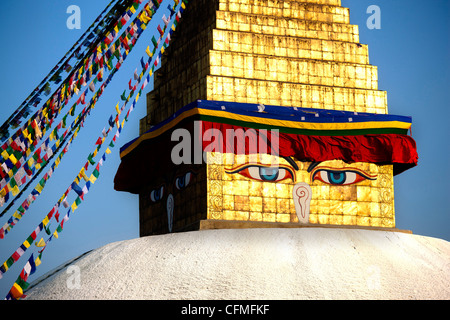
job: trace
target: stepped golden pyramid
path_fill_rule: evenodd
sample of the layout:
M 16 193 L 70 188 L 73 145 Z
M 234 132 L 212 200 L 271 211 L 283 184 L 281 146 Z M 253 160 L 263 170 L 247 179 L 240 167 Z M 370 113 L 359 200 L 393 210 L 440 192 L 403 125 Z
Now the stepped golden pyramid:
M 386 91 L 378 91 L 377 67 L 369 64 L 368 46 L 359 43 L 358 27 L 349 23 L 349 9 L 341 7 L 341 0 L 306 0 L 302 1 L 260 0 L 197 0 L 189 3 L 189 9 L 176 35 L 176 41 L 170 46 L 155 80 L 155 90 L 148 95 L 148 116 L 141 121 L 141 132 L 148 130 L 149 125 L 162 121 L 183 106 L 197 99 L 257 103 L 272 105 L 379 113 L 387 113 Z
M 140 120 L 141 139 L 150 130 L 193 101 L 221 101 L 286 107 L 291 109 L 310 108 L 321 110 L 338 110 L 356 113 L 387 114 L 387 92 L 378 90 L 377 67 L 369 64 L 368 45 L 360 44 L 358 26 L 350 24 L 349 8 L 341 7 L 341 0 L 196 0 L 190 1 L 181 23 L 174 34 L 171 44 L 164 52 L 160 69 L 155 73 L 154 88 L 147 96 L 147 116 Z M 308 200 L 309 214 L 305 217 L 307 225 L 338 225 L 395 228 L 393 175 L 394 167 L 391 163 L 381 164 L 361 162 L 350 165 L 341 160 L 325 161 L 317 169 L 309 162 L 295 160 L 295 179 L 274 182 L 257 181 L 231 171 L 224 163 L 211 163 L 185 167 L 186 178 L 189 170 L 195 172 L 195 181 L 190 179 L 190 191 L 179 192 L 167 187 L 168 176 L 147 178 L 150 182 L 145 185 L 115 188 L 119 190 L 139 193 L 141 235 L 208 228 L 237 227 L 251 227 L 248 223 L 271 223 L 275 226 L 298 226 L 300 221 L 295 187 L 299 181 L 305 182 L 312 195 Z M 359 179 L 354 183 L 337 185 L 328 183 L 319 176 L 325 172 L 344 177 L 350 173 Z M 122 165 L 116 178 L 140 174 L 123 171 L 125 167 L 136 167 L 136 164 L 124 163 L 125 151 L 122 155 Z M 157 205 L 151 195 L 155 192 L 161 193 L 162 202 Z M 235 154 L 231 162 L 249 161 Z M 281 159 L 281 165 L 287 168 L 290 164 Z M 179 167 L 172 170 L 181 173 Z

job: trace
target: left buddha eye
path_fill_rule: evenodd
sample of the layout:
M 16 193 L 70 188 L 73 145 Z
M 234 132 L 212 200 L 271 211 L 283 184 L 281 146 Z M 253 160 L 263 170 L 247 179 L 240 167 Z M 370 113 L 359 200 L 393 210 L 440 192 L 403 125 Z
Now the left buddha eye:
M 162 186 L 158 188 L 151 191 L 150 196 L 151 201 L 153 202 L 157 202 L 161 200 L 163 198 L 164 194 L 164 186 Z
M 315 171 L 313 175 L 313 181 L 317 179 L 318 180 L 323 182 L 327 184 L 336 185 L 349 185 L 354 184 L 367 179 L 372 180 L 377 179 L 372 177 L 361 172 L 354 170 L 336 170 L 324 169 L 320 169 Z
M 276 182 L 284 180 L 289 178 L 293 179 L 293 172 L 289 168 L 279 167 L 274 167 L 258 165 L 248 165 L 238 169 L 226 173 L 238 173 L 248 178 L 254 179 L 259 181 L 272 182 Z
M 181 190 L 188 186 L 192 178 L 192 172 L 189 172 L 184 175 L 176 178 L 175 181 L 175 187 L 179 190 Z

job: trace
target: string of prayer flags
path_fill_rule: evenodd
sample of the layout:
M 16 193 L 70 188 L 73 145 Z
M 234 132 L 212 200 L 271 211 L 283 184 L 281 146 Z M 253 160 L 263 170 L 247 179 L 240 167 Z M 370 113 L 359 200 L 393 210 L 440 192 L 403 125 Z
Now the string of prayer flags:
M 63 126 L 60 123 L 57 128 L 56 128 L 52 131 L 50 136 L 50 140 L 57 139 L 58 137 L 58 133 L 57 129 L 58 129 Z M 86 92 L 85 90 L 77 102 L 82 104 L 86 104 L 85 98 Z M 13 195 L 17 195 L 18 191 L 18 187 L 12 186 L 11 191 Z M 90 90 L 93 91 L 94 87 L 93 85 L 96 81 L 96 79 L 94 79 L 90 86 Z M 42 163 L 40 158 L 39 156 L 36 160 L 37 165 L 38 164 Z M 13 166 L 16 162 L 16 161 L 15 157 L 12 157 L 11 160 L 13 164 Z M 103 84 L 100 89 L 101 89 L 100 93 L 103 92 L 104 86 Z M 98 91 L 94 96 L 96 99 L 98 95 Z M 74 108 L 72 108 L 70 113 L 73 114 Z M 39 136 L 39 130 L 40 129 L 36 130 L 36 131 Z M 131 24 L 130 28 L 134 27 Z M 5 190 L 2 192 L 5 193 Z M 93 102 L 92 99 L 91 102 Z
M 102 144 L 115 123 L 117 127 L 116 133 L 110 142 L 109 146 L 114 147 L 113 141 L 115 141 L 124 126 L 129 114 L 133 109 L 142 91 L 149 82 L 149 74 L 145 79 L 141 73 L 136 81 L 139 81 L 134 86 L 123 107 L 119 110 L 117 104 L 116 109 L 117 115 L 114 122 L 111 115 L 108 121 L 111 127 L 107 130 L 103 129 L 102 134 L 103 138 L 98 138 L 95 143 L 96 147 L 93 153 L 89 153 L 88 160 L 70 186 L 49 213 L 22 245 L 0 267 L 0 276 L 8 270 L 12 264 L 19 259 L 35 240 L 42 229 L 49 231 L 50 226 L 49 221 L 54 216 L 57 221 L 61 221 L 49 238 L 45 242 L 42 237 L 36 244 L 43 247 L 35 261 L 32 255 L 24 267 L 18 279 L 8 294 L 7 299 L 19 299 L 25 296 L 23 293 L 28 286 L 26 282 L 29 275 L 35 273 L 37 267 L 40 263 L 41 256 L 48 243 L 53 239 L 57 239 L 59 234 L 63 229 L 64 222 L 68 221 L 70 213 L 77 209 L 82 202 L 85 194 L 88 193 L 90 186 L 99 178 L 100 172 L 100 167 L 106 159 L 106 155 L 111 153 L 111 150 L 107 147 L 104 154 L 99 160 L 88 180 L 85 185 L 81 188 L 79 176 L 83 175 L 86 176 L 85 171 L 89 164 L 95 165 L 91 161 Z M 77 196 L 74 202 L 73 202 L 64 218 L 60 220 L 58 210 L 60 203 L 67 203 L 66 208 L 68 208 L 67 198 L 68 194 L 73 189 Z M 118 115 L 123 112 L 124 108 L 143 77 L 145 80 L 141 88 L 137 94 L 124 119 L 119 123 Z M 146 71 L 150 62 L 153 58 L 151 56 L 143 69 Z M 152 3 L 158 7 L 161 1 L 152 0 Z M 179 1 L 174 0 L 177 5 Z
M 55 66 L 31 93 L 2 125 L 0 128 L 0 137 L 2 141 L 8 138 L 10 126 L 19 123 L 22 118 L 28 116 L 30 103 L 35 103 L 40 101 L 39 95 L 44 92 L 45 96 L 49 94 L 51 89 L 48 80 L 54 77 L 54 73 L 63 68 L 66 72 L 70 72 L 69 60 L 77 56 L 73 53 L 80 49 L 79 42 L 84 38 L 92 35 L 92 28 L 100 21 L 107 11 L 113 4 L 117 0 L 112 0 L 100 14 L 91 26 L 82 34 L 80 38 L 66 53 Z
M 52 112 L 48 114 L 47 120 L 51 120 L 54 115 L 54 109 L 56 106 L 56 111 L 63 105 L 68 104 L 68 95 L 70 95 L 72 91 L 74 83 L 74 78 L 75 74 L 78 74 L 78 78 L 86 70 L 86 74 L 83 75 L 82 82 L 85 86 L 86 80 L 90 80 L 89 79 L 96 70 L 93 71 L 93 67 L 95 69 L 96 65 L 92 66 L 92 55 L 82 61 L 82 62 L 88 65 L 83 65 L 79 68 L 74 71 L 71 76 L 67 77 L 72 84 L 67 83 L 67 79 L 60 87 L 52 97 L 45 105 L 45 107 L 52 107 Z M 41 113 L 45 113 L 45 109 L 43 112 L 35 114 L 34 117 L 39 119 Z M 64 104 L 60 103 L 59 101 L 64 99 L 65 95 L 67 97 Z M 20 131 L 15 134 L 20 134 Z M 45 123 L 41 124 L 45 126 Z M 80 82 L 77 83 L 80 84 Z
M 64 98 L 66 89 L 67 90 L 69 90 L 69 86 L 67 84 L 67 79 L 69 79 L 70 77 L 70 81 L 73 81 L 73 73 L 71 78 L 70 75 L 69 76 L 63 84 L 56 90 L 55 95 L 52 96 L 52 100 L 46 101 L 48 102 L 44 105 L 48 106 L 50 101 L 51 101 L 52 104 L 55 103 L 54 97 L 58 97 L 59 100 L 60 99 Z M 61 72 L 64 70 L 68 71 L 70 66 L 67 60 L 66 60 L 62 66 L 62 67 L 58 68 L 58 66 L 53 69 L 52 68 L 52 72 L 56 72 L 56 73 L 52 78 L 52 80 L 56 82 L 55 83 L 59 82 Z M 75 52 L 75 53 L 70 56 L 69 59 L 75 57 L 78 59 L 82 56 L 77 54 L 77 52 L 79 52 L 80 47 L 78 47 Z M 44 89 L 49 93 L 50 88 L 49 87 L 48 82 L 44 81 L 42 82 L 46 82 Z M 39 97 L 34 97 L 33 96 L 32 101 L 37 102 L 41 101 Z M 95 22 L 88 30 L 85 34 L 89 34 L 90 31 L 95 24 Z M 108 7 L 113 3 L 111 1 L 111 3 L 104 11 L 101 15 L 105 12 Z M 118 10 L 117 6 L 114 8 L 110 10 Z M 74 46 L 75 48 L 78 44 L 78 41 Z M 57 64 L 59 65 L 63 59 Z M 70 68 L 71 70 L 75 68 Z M 99 20 L 98 18 L 97 21 Z M 36 102 L 35 105 L 36 107 Z

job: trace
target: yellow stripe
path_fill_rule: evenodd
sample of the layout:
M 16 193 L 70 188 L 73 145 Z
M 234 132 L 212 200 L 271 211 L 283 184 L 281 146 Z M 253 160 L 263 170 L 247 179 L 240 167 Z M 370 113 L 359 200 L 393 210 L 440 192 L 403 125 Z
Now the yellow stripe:
M 198 113 L 202 115 L 216 116 L 229 119 L 248 122 L 252 122 L 261 124 L 265 124 L 273 126 L 299 129 L 318 130 L 344 130 L 363 129 L 378 128 L 376 129 L 385 128 L 394 128 L 409 129 L 412 124 L 398 121 L 387 121 L 381 122 L 377 121 L 365 122 L 332 123 L 317 123 L 293 121 L 256 117 L 236 114 L 224 111 L 220 111 L 204 109 L 198 109 Z

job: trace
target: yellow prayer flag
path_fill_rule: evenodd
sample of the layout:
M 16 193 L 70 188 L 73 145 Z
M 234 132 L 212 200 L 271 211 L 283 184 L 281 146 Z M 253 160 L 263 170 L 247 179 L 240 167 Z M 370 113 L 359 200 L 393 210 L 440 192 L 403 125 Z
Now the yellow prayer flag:
M 95 182 L 97 179 L 92 173 L 89 179 L 89 180 L 91 183 L 95 183 Z
M 40 265 L 41 264 L 41 260 L 39 256 L 35 259 L 35 265 L 36 267 Z
M 79 173 L 79 174 L 86 182 L 90 180 L 89 179 L 85 173 L 85 171 L 84 166 Z
M 45 226 L 49 223 L 49 219 L 47 215 L 42 221 L 43 225 Z
M 144 10 L 140 16 L 140 19 L 139 19 L 143 24 L 147 24 L 150 20 L 150 18 Z
M 121 112 L 119 108 L 119 104 L 118 102 L 115 108 L 118 115 L 119 114 L 120 116 Z
M 12 216 L 18 219 L 21 219 L 22 217 L 22 215 L 17 211 L 15 211 Z
M 41 184 L 39 182 L 34 189 L 39 193 L 41 193 L 43 188 Z
M 27 241 L 29 240 L 25 240 L 23 243 L 23 245 L 27 248 L 29 248 L 31 244 Z
M 108 154 L 112 153 L 111 152 L 111 149 L 110 151 L 109 147 L 104 151 Z
M 11 191 L 13 196 L 16 196 L 20 191 L 17 185 L 13 187 Z
M 36 246 L 39 247 L 44 247 L 46 245 L 44 240 L 42 237 L 37 244 L 36 242 Z
M 36 137 L 40 137 L 42 136 L 42 132 L 37 124 L 34 129 L 35 129 L 35 133 Z
M 1 154 L 2 156 L 6 161 L 9 157 L 9 155 L 7 151 L 5 150 L 4 149 L 2 153 Z
M 150 50 L 149 46 L 147 46 L 146 51 L 147 55 L 150 57 L 154 56 L 153 55 L 151 51 Z
M 77 204 L 74 202 L 71 206 L 72 212 L 74 212 L 77 208 Z
M 15 282 L 10 290 L 11 295 L 14 299 L 18 299 L 22 298 L 23 294 L 23 289 L 16 283 Z
M 58 233 L 56 229 L 53 234 L 53 235 L 57 240 L 58 237 Z
M 12 154 L 9 156 L 9 160 L 15 165 L 17 162 L 17 161 L 16 157 Z
M 129 9 L 133 14 L 136 12 L 136 11 L 132 5 Z

